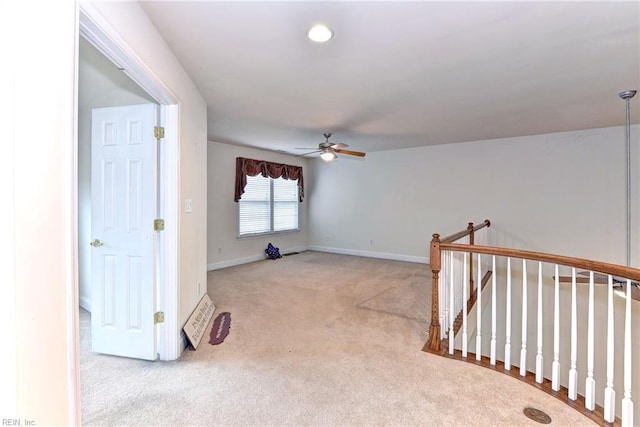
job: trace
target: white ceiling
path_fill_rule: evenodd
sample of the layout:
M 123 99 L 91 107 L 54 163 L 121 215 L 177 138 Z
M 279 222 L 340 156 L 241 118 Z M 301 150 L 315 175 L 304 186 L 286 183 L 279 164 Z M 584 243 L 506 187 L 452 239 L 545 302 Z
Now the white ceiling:
M 308 2 L 179 2 L 142 2 L 142 6 L 198 88 L 208 105 L 208 134 L 209 140 L 300 153 L 295 147 L 316 147 L 327 131 L 335 133 L 331 141 L 347 143 L 352 150 L 373 151 L 622 125 L 626 122 L 624 102 L 616 95 L 623 90 L 640 88 L 640 2 Z M 306 30 L 315 23 L 326 23 L 336 34 L 328 43 L 318 44 L 306 39 Z M 640 94 L 632 100 L 632 122 L 639 123 Z

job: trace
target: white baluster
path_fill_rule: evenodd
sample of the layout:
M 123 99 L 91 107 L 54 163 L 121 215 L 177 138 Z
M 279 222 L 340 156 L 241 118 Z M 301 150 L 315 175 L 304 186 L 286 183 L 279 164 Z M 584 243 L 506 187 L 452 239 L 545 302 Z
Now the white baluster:
M 577 369 L 577 312 L 576 289 L 576 272 L 575 268 L 572 268 L 572 277 L 571 300 L 571 346 L 569 378 L 568 397 L 572 400 L 576 400 L 577 396 L 577 376 L 578 378 Z
M 463 296 L 462 294 L 464 286 L 464 281 L 462 267 L 461 262 L 462 264 L 462 259 L 463 253 L 459 252 L 458 251 L 457 256 L 458 256 L 455 273 L 457 286 L 457 294 L 458 308 L 456 312 L 458 316 L 461 312 L 463 303 Z
M 476 306 L 477 322 L 476 347 L 476 360 L 479 361 L 481 360 L 481 329 L 482 307 L 482 295 L 481 256 L 479 253 L 477 256 L 477 280 L 476 284 L 477 294 Z
M 604 417 L 605 421 L 612 423 L 615 421 L 615 391 L 613 387 L 614 385 L 614 334 L 613 283 L 613 279 L 612 275 L 608 275 L 607 322 L 607 384 L 605 389 L 604 402 Z
M 462 308 L 462 289 L 464 286 L 464 282 L 461 280 L 457 280 L 456 283 L 457 283 L 456 290 L 456 303 L 457 307 L 456 309 L 456 313 L 460 312 Z M 455 273 L 456 277 L 461 277 L 462 272 L 460 267 L 460 263 L 459 262 L 456 264 L 456 268 Z M 457 254 L 459 258 L 462 254 L 461 253 L 457 253 Z M 460 259 L 457 260 L 460 261 Z
M 449 330 L 449 326 L 450 294 L 448 276 L 448 270 L 446 267 L 447 257 L 447 253 L 443 251 L 442 254 L 442 266 L 440 274 L 441 274 L 441 280 L 443 284 L 444 288 L 444 319 L 446 327 L 446 335 L 448 338 Z
M 552 390 L 557 391 L 560 389 L 560 373 L 559 350 L 559 332 L 560 328 L 559 313 L 559 269 L 557 263 L 555 266 L 555 275 L 554 298 L 554 323 L 553 321 L 554 329 L 554 356 L 552 364 Z
M 443 254 L 443 267 L 441 271 L 443 275 L 443 281 L 445 288 L 446 299 L 445 312 L 445 319 L 447 327 L 447 338 L 450 333 L 450 328 L 449 330 L 450 323 L 450 319 L 452 314 L 450 306 L 451 301 L 450 294 L 450 286 L 448 274 L 449 271 L 447 267 L 448 257 L 446 251 Z
M 467 323 L 467 312 L 468 300 L 467 291 L 468 287 L 467 285 L 469 281 L 468 278 L 468 273 L 467 254 L 468 253 L 464 252 L 463 257 L 463 282 L 462 286 L 463 298 L 463 313 L 462 336 L 462 354 L 465 359 L 468 353 L 468 346 Z
M 495 366 L 496 362 L 496 258 L 494 254 L 492 257 L 492 301 L 491 305 L 492 309 L 492 325 L 491 338 L 490 363 Z
M 537 310 L 537 343 L 536 366 L 536 382 L 541 384 L 543 380 L 543 311 L 542 307 L 543 303 L 542 298 L 542 262 L 539 262 L 538 269 L 538 289 L 537 296 L 538 303 Z
M 460 300 L 459 294 L 460 290 L 459 285 L 459 279 L 456 274 L 455 267 L 455 258 L 456 252 L 452 251 L 451 260 L 451 265 L 449 266 L 450 272 L 450 277 L 451 275 L 450 281 L 454 290 L 454 303 L 453 301 L 454 309 L 452 315 L 453 321 L 455 327 L 455 321 L 460 310 L 459 300 Z
M 445 284 L 447 292 L 447 304 L 446 308 L 447 318 L 447 328 L 449 331 L 450 321 L 451 323 L 451 318 L 453 315 L 453 313 L 451 309 L 451 292 L 449 276 L 449 271 L 448 266 L 445 262 L 444 270 L 445 268 Z
M 585 407 L 589 410 L 593 411 L 595 408 L 595 380 L 593 376 L 594 364 L 594 272 L 590 270 L 589 281 L 588 319 L 587 358 L 587 376 L 585 384 Z
M 506 316 L 505 348 L 504 365 L 505 370 L 511 370 L 511 364 L 510 360 L 511 356 L 511 261 L 509 257 L 507 259 L 507 275 Z
M 522 287 L 522 331 L 521 329 L 522 337 L 522 341 L 520 359 L 520 375 L 525 376 L 527 371 L 526 367 L 527 341 L 527 311 L 528 307 L 527 292 L 527 278 L 526 261 L 524 258 L 522 261 L 523 276 Z
M 458 312 L 458 308 L 460 305 L 458 295 L 458 290 L 456 282 L 451 280 L 453 278 L 451 274 L 451 265 L 447 265 L 447 274 L 449 285 L 453 287 L 453 308 L 449 316 L 453 317 L 454 324 L 456 319 L 456 315 Z M 451 251 L 451 264 L 453 264 L 455 259 L 456 253 Z
M 624 397 L 622 401 L 622 427 L 632 427 L 634 420 L 634 409 L 631 396 L 632 386 L 632 349 L 631 318 L 631 307 L 632 303 L 631 292 L 631 281 L 627 279 L 626 283 L 627 291 L 626 296 L 624 352 Z
M 448 278 L 450 294 L 450 299 L 449 330 L 449 354 L 454 354 L 454 341 L 455 337 L 454 328 L 455 313 L 454 308 L 454 291 L 453 268 L 453 263 L 451 259 L 447 266 L 449 269 L 449 276 Z M 453 250 L 449 253 L 452 258 L 453 255 Z
M 452 252 L 450 262 L 449 268 L 450 282 L 453 289 L 453 306 L 452 317 L 455 325 L 455 320 L 459 311 L 458 302 L 459 297 L 458 294 L 459 290 L 458 283 L 456 283 L 454 274 L 455 274 L 454 270 L 455 252 Z

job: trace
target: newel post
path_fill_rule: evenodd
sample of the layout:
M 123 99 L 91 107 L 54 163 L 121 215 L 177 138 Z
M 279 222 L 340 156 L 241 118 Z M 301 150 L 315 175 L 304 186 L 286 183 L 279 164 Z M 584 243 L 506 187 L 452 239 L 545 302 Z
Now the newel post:
M 439 295 L 438 291 L 439 273 L 441 266 L 440 235 L 436 233 L 433 236 L 430 246 L 430 265 L 432 272 L 432 295 L 431 322 L 429 332 L 428 349 L 432 352 L 440 352 L 441 348 L 440 328 L 439 317 Z

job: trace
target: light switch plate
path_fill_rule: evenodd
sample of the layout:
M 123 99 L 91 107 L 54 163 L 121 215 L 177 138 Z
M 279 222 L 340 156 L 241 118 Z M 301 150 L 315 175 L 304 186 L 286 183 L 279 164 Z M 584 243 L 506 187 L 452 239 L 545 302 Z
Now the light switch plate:
M 190 213 L 192 212 L 192 199 L 186 199 L 185 202 L 185 212 Z

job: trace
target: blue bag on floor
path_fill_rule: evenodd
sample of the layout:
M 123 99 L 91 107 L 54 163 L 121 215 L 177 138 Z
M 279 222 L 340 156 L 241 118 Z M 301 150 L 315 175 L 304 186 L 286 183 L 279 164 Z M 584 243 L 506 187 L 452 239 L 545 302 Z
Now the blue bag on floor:
M 271 259 L 275 259 L 280 258 L 282 257 L 279 251 L 279 248 L 275 247 L 269 242 L 267 247 L 265 251 L 267 258 Z

